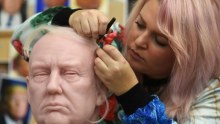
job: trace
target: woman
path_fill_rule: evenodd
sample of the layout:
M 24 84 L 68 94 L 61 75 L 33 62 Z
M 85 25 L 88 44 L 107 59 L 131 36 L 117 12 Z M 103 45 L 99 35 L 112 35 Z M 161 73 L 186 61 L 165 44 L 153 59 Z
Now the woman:
M 217 0 L 204 0 L 203 2 L 196 0 L 163 0 L 159 1 L 155 0 L 139 0 L 133 10 L 126 26 L 125 55 L 126 61 L 119 52 L 114 48 L 110 46 L 97 50 L 98 57 L 95 62 L 96 73 L 108 88 L 118 96 L 119 103 L 121 103 L 126 113 L 131 116 L 138 108 L 145 109 L 144 105 L 149 104 L 148 97 L 137 92 L 132 96 L 128 94 L 135 90 L 141 91 L 142 87 L 137 88 L 141 83 L 144 87 L 146 94 L 157 94 L 162 102 L 166 105 L 166 112 L 169 118 L 176 118 L 177 122 L 184 123 L 220 123 L 219 117 L 220 109 L 218 109 L 220 96 L 219 78 L 220 74 L 220 56 L 218 52 L 220 48 L 220 27 L 219 23 L 220 17 L 220 2 Z M 71 15 L 69 22 L 72 27 L 80 33 L 86 34 L 94 37 L 103 31 L 99 29 L 107 29 L 101 24 L 106 24 L 106 22 L 99 21 L 101 14 L 93 10 L 85 12 L 79 11 Z M 131 105 L 130 100 L 137 96 L 141 98 L 136 103 Z M 77 15 L 88 15 L 97 15 L 97 17 L 86 16 L 82 17 Z M 134 75 L 127 63 L 128 62 L 136 74 Z M 100 23 L 100 26 L 95 26 Z M 137 78 L 140 83 L 137 83 Z M 81 28 L 79 24 L 80 20 Z

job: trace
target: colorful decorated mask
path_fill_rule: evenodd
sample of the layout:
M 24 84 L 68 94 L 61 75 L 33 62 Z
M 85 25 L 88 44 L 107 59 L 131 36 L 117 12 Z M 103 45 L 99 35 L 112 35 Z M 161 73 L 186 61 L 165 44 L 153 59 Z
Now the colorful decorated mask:
M 29 41 L 30 34 L 38 27 L 42 25 L 53 25 L 53 20 L 54 16 L 64 8 L 67 8 L 65 7 L 53 7 L 55 8 L 51 8 L 39 14 L 37 14 L 31 17 L 20 26 L 14 33 L 11 40 L 12 45 L 13 45 L 19 54 L 23 56 L 26 61 L 29 61 L 29 56 L 36 41 L 38 41 L 41 37 L 47 33 L 47 32 L 43 30 L 38 34 L 35 37 L 33 41 Z M 124 29 L 119 23 L 115 23 L 117 24 L 112 25 L 110 29 L 111 30 L 110 33 L 105 34 L 102 38 L 97 41 L 97 42 L 100 46 L 101 47 L 106 44 L 110 44 L 116 47 L 121 51 L 122 49 L 122 42 L 124 35 Z

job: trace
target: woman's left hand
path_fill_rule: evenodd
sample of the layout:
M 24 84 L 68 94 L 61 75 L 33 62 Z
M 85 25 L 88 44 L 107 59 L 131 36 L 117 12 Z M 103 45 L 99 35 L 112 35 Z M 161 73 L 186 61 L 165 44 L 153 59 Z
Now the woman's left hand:
M 96 52 L 98 57 L 95 60 L 95 71 L 97 75 L 108 89 L 112 92 L 116 94 L 118 96 L 123 94 L 130 90 L 130 89 L 138 83 L 138 81 L 134 72 L 127 61 L 126 60 L 120 52 L 114 46 L 108 45 L 106 45 L 102 48 L 104 49 L 98 48 Z

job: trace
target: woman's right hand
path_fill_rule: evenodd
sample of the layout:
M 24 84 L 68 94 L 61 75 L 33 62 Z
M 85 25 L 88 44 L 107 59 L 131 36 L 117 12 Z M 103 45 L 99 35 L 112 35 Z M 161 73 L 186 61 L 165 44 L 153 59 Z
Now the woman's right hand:
M 117 96 L 119 96 L 127 92 L 138 83 L 137 77 L 131 67 L 127 61 L 123 56 L 118 49 L 111 45 L 106 45 L 102 48 L 98 48 L 96 51 L 97 57 L 95 60 L 95 64 L 94 69 L 96 74 L 105 86 L 113 93 Z
M 101 12 L 99 10 L 93 9 L 88 9 L 86 10 L 79 10 L 75 12 L 70 16 L 69 21 L 70 26 L 79 34 L 84 36 L 96 39 L 100 36 L 98 35 L 104 35 L 106 32 L 108 22 L 109 24 L 109 19 Z

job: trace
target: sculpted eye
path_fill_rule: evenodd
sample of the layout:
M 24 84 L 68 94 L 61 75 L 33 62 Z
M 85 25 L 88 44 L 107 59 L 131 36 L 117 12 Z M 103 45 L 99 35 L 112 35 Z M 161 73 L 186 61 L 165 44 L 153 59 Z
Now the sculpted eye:
M 78 79 L 79 78 L 79 74 L 75 71 L 64 71 L 63 74 L 65 79 L 69 81 L 74 81 Z
M 50 73 L 44 72 L 37 72 L 39 73 L 34 73 L 33 75 L 33 79 L 37 82 L 41 82 L 45 80 L 49 77 Z
M 69 77 L 71 77 L 69 78 L 74 77 L 78 75 L 76 72 L 72 71 L 68 71 L 64 73 L 64 75 Z
M 27 101 L 27 97 L 25 96 L 13 96 L 9 99 L 12 101 Z
M 65 75 L 76 75 L 77 73 L 72 71 L 69 71 L 65 72 Z

